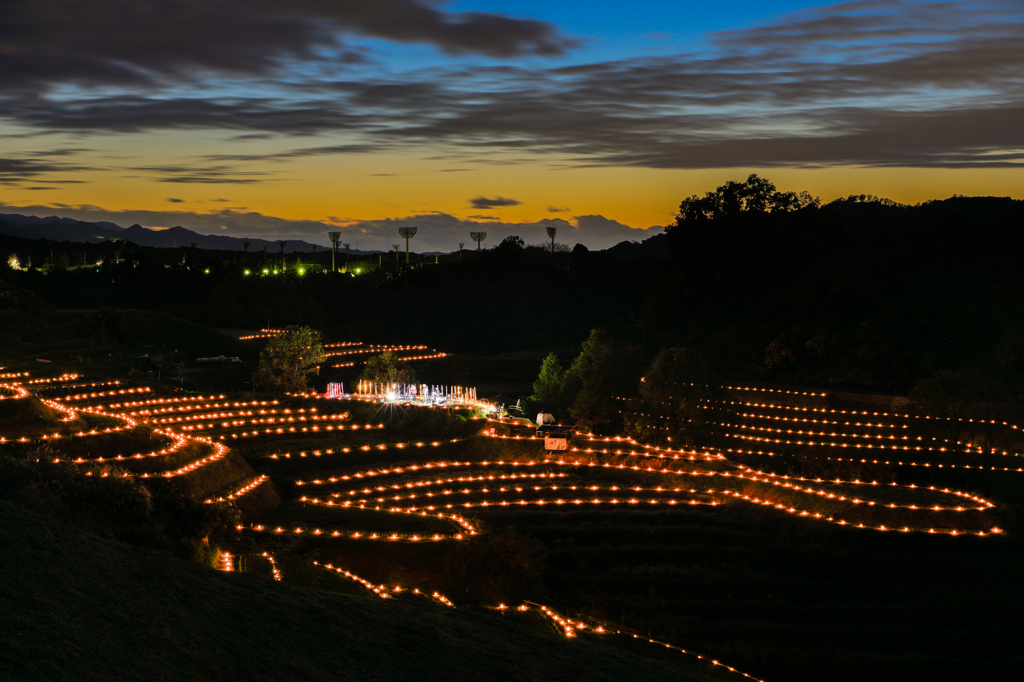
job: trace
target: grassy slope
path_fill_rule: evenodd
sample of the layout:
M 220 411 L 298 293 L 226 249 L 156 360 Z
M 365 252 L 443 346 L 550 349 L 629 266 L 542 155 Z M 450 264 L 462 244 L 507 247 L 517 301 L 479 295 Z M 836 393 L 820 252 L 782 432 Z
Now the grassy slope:
M 203 680 L 229 677 L 251 680 L 605 680 L 640 679 L 707 680 L 718 679 L 680 655 L 663 661 L 579 639 L 571 640 L 503 621 L 497 616 L 416 603 L 398 603 L 305 590 L 242 575 L 222 573 L 75 531 L 6 502 L 0 502 L 0 643 L 0 677 L 6 680 Z

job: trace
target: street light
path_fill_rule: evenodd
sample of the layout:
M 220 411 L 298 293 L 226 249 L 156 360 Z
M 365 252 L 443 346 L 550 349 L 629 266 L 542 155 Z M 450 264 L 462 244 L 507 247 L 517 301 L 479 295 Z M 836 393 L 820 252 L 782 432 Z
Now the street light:
M 549 226 L 545 228 L 548 236 L 551 240 L 551 252 L 553 255 L 555 244 L 555 239 L 557 228 Z
M 411 227 L 400 227 L 399 232 L 401 237 L 405 238 L 406 242 L 406 264 L 409 265 L 409 239 L 415 235 L 419 227 L 409 226 Z
M 471 232 L 470 235 L 473 240 L 477 242 L 479 252 L 481 243 L 485 240 L 487 236 L 487 232 Z
M 340 232 L 336 231 L 332 231 L 327 234 L 332 244 L 332 272 L 336 271 L 335 260 L 336 255 L 337 251 L 337 247 L 340 240 Z

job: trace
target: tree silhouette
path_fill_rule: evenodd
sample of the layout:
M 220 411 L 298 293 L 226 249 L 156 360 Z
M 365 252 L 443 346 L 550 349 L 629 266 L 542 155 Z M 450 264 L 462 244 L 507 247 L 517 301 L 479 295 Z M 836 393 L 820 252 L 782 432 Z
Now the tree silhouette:
M 639 386 L 639 398 L 633 400 L 626 418 L 626 433 L 637 438 L 643 438 L 645 442 L 662 442 L 667 440 L 673 443 L 691 445 L 704 441 L 709 434 L 707 425 L 715 420 L 714 409 L 717 404 L 713 399 L 717 394 L 710 369 L 700 353 L 690 349 L 675 347 L 662 350 L 645 372 Z
M 371 358 L 367 363 L 361 376 L 361 380 L 373 382 L 387 386 L 392 386 L 398 384 L 408 384 L 414 382 L 414 374 L 411 368 L 405 363 L 399 360 L 398 356 L 393 351 L 387 351 Z
M 319 373 L 319 366 L 326 358 L 319 332 L 307 326 L 289 326 L 284 333 L 271 338 L 260 355 L 258 368 L 253 377 L 253 384 L 272 390 L 293 392 L 308 390 L 307 375 Z
M 805 192 L 779 192 L 773 182 L 752 173 L 744 182 L 730 181 L 712 191 L 708 191 L 704 196 L 694 195 L 682 201 L 675 223 L 665 229 L 669 230 L 684 225 L 737 217 L 745 213 L 763 213 L 790 212 L 809 206 L 820 206 L 820 200 Z

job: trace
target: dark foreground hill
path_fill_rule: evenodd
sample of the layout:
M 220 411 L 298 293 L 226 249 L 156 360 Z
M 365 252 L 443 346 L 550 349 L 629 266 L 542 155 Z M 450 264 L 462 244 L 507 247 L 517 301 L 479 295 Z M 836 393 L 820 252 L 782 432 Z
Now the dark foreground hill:
M 6 502 L 0 502 L 0 676 L 4 681 L 65 680 L 300 680 L 668 680 L 700 682 L 720 678 L 679 654 L 661 661 L 584 639 L 569 640 L 491 615 L 421 603 L 391 602 L 297 588 L 244 575 L 226 574 L 85 534 Z

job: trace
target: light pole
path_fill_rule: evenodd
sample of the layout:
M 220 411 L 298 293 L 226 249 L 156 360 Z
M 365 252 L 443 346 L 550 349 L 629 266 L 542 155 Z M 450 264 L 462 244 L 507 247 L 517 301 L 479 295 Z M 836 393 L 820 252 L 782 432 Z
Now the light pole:
M 413 237 L 418 230 L 418 227 L 409 226 L 411 227 L 400 227 L 399 232 L 401 237 L 405 238 L 406 242 L 406 264 L 409 265 L 409 239 Z
M 473 240 L 477 242 L 479 252 L 481 243 L 485 240 L 487 236 L 487 232 L 471 232 L 470 235 Z
M 346 250 L 346 259 L 345 272 L 347 273 L 349 269 L 349 250 L 350 244 L 348 243 L 343 243 L 342 245 Z
M 340 239 L 340 232 L 333 231 L 328 233 L 328 237 L 332 244 L 332 272 L 335 272 L 336 270 L 335 260 L 337 252 L 337 246 Z
M 462 255 L 462 251 L 465 245 L 465 243 L 459 243 L 459 247 L 460 259 L 461 261 Z
M 546 232 L 548 236 L 551 240 L 551 252 L 553 255 L 555 244 L 555 239 L 557 228 L 548 226 L 546 228 Z
M 392 244 L 393 248 L 396 254 L 396 269 L 399 261 L 400 247 L 400 245 L 399 244 Z

